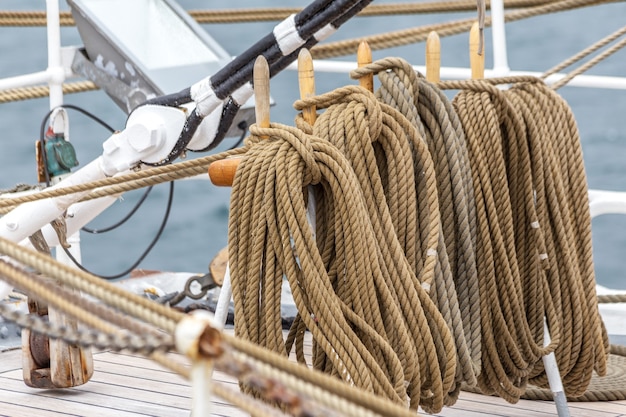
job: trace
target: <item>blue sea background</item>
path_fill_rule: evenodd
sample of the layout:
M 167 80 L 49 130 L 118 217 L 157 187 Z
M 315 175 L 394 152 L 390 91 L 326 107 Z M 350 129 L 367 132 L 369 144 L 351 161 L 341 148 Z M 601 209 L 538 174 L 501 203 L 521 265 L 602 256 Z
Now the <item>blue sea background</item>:
M 208 180 L 177 181 L 170 218 L 160 240 L 139 267 L 168 271 L 204 272 L 217 251 L 226 245 L 230 189 L 215 187 Z M 542 16 L 511 23 L 507 28 L 510 68 L 517 70 L 544 71 L 626 24 L 626 5 L 624 2 Z M 572 107 L 579 126 L 590 188 L 626 191 L 626 91 L 564 87 L 559 91 Z M 119 229 L 105 234 L 93 235 L 82 233 L 82 254 L 84 266 L 96 273 L 106 275 L 116 274 L 131 265 L 155 235 L 165 211 L 168 187 L 164 184 L 156 187 L 135 216 Z M 19 183 L 36 183 L 34 144 L 38 137 L 41 122 L 49 107 L 47 98 L 0 104 L 0 132 L 2 143 L 0 188 L 10 188 Z M 626 289 L 626 215 L 605 215 L 593 220 L 594 257 L 598 282 L 608 287 Z M 0 79 L 43 70 L 47 67 L 45 27 L 0 27 Z M 345 24 L 329 41 L 352 38 L 472 16 L 471 13 L 355 18 Z M 236 56 L 273 29 L 275 22 L 203 25 L 207 32 L 232 55 Z M 70 110 L 70 134 L 80 162 L 84 165 L 100 154 L 102 142 L 110 136 L 107 131 L 79 113 Z M 276 105 L 272 108 L 271 120 L 292 125 L 295 114 L 291 103 L 298 98 L 297 73 L 285 70 L 271 80 L 271 93 Z M 118 130 L 123 128 L 126 116 L 101 90 L 65 96 L 65 103 L 79 106 L 103 119 Z M 294 7 L 307 5 L 309 1 L 243 1 L 217 2 L 181 0 L 180 4 L 186 9 L 214 9 L 249 7 Z M 458 35 L 442 39 L 442 66 L 467 67 L 467 35 Z M 122 218 L 134 205 L 144 191 L 129 192 L 89 226 L 102 229 Z M 622 50 L 589 72 L 596 75 L 626 76 L 626 51 Z M 374 59 L 390 56 L 402 56 L 416 64 L 423 64 L 424 44 L 417 44 L 374 53 Z M 333 75 L 317 72 L 316 89 L 319 94 L 353 82 L 346 74 Z M 46 7 L 43 0 L 0 0 L 0 10 L 41 10 Z M 82 45 L 75 27 L 64 27 L 62 31 L 62 45 Z M 486 68 L 493 66 L 490 54 L 490 29 L 486 29 Z M 220 150 L 233 145 L 237 139 L 229 138 L 221 145 Z M 377 1 L 373 4 L 392 3 L 396 1 Z M 67 5 L 61 1 L 61 10 L 67 10 Z M 354 55 L 340 59 L 354 61 Z

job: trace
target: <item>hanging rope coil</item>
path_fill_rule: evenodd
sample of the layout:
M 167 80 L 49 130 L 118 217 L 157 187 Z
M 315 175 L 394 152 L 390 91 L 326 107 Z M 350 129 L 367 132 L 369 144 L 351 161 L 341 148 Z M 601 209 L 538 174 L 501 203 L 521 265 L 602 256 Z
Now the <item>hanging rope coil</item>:
M 341 190 L 336 197 L 349 199 L 353 207 L 363 203 L 354 185 L 344 185 L 352 176 L 346 162 L 337 151 L 321 140 L 306 136 L 296 129 L 273 125 L 270 129 L 250 128 L 253 135 L 271 137 L 252 147 L 238 169 L 233 186 L 229 232 L 229 241 L 233 250 L 229 252 L 235 308 L 235 331 L 237 336 L 253 341 L 274 351 L 287 353 L 282 337 L 278 299 L 284 273 L 289 281 L 300 319 L 310 329 L 316 342 L 313 360 L 314 367 L 328 371 L 361 388 L 392 398 L 397 402 L 404 403 L 406 396 L 400 362 L 364 318 L 374 318 L 373 313 L 365 311 L 363 317 L 352 313 L 337 296 L 321 255 L 317 250 L 306 216 L 302 187 L 311 184 L 316 185 L 323 179 Z M 355 216 L 347 221 L 352 233 L 361 233 L 366 237 L 368 225 L 363 217 Z M 371 282 L 361 282 L 355 289 L 353 280 L 353 290 L 357 292 L 359 286 L 371 294 L 374 288 Z M 354 292 L 343 291 L 344 295 L 358 298 Z M 374 243 L 373 236 L 366 240 L 371 247 Z M 255 193 L 244 193 L 245 189 L 253 189 Z
M 456 340 L 458 356 L 457 382 L 475 386 L 477 374 L 480 368 L 480 316 L 478 286 L 476 271 L 474 240 L 476 224 L 474 208 L 474 198 L 465 139 L 461 124 L 450 102 L 438 88 L 417 75 L 408 62 L 399 58 L 387 58 L 351 72 L 351 78 L 359 78 L 371 73 L 377 73 L 382 86 L 376 92 L 378 99 L 400 111 L 420 132 L 427 144 L 435 166 L 441 223 L 440 243 L 439 260 L 441 265 L 446 266 L 442 279 L 451 287 L 456 289 L 460 311 L 457 319 L 463 323 L 448 323 L 454 330 L 464 329 L 464 336 L 457 335 Z M 441 301 L 455 305 L 457 301 L 457 296 Z
M 477 239 L 478 276 L 480 280 L 483 340 L 483 365 L 478 384 L 483 392 L 494 393 L 514 402 L 523 394 L 528 381 L 545 387 L 547 383 L 540 357 L 554 349 L 567 395 L 582 395 L 590 380 L 592 367 L 600 374 L 606 371 L 607 340 L 598 314 L 591 257 L 590 227 L 584 170 L 577 131 L 571 112 L 563 100 L 533 77 L 501 80 L 439 83 L 444 88 L 464 89 L 452 101 L 464 126 L 470 156 L 479 225 Z M 549 324 L 552 341 L 548 347 L 543 346 L 544 316 Z M 516 83 L 504 92 L 494 87 L 495 83 Z
M 229 240 L 236 249 L 230 256 L 236 314 L 236 332 L 243 337 L 259 341 L 273 350 L 286 352 L 295 341 L 298 358 L 302 358 L 299 339 L 304 327 L 312 331 L 315 341 L 313 366 L 375 391 L 382 391 L 403 402 L 408 395 L 411 408 L 440 409 L 453 389 L 456 352 L 450 329 L 425 289 L 433 282 L 439 228 L 429 231 L 431 245 L 423 249 L 424 261 L 418 275 L 412 270 L 393 232 L 394 228 L 388 215 L 374 214 L 382 220 L 369 221 L 367 213 L 372 211 L 386 199 L 383 192 L 371 200 L 337 148 L 313 135 L 279 125 L 272 125 L 271 130 L 252 128 L 253 135 L 270 136 L 273 140 L 257 142 L 239 167 L 233 188 Z M 357 123 L 331 128 L 348 136 L 378 138 L 384 130 L 387 135 L 417 133 L 409 124 L 390 126 L 395 119 L 373 109 L 380 106 L 372 95 L 364 95 L 364 90 L 347 88 L 338 93 L 321 96 L 330 106 L 314 126 L 325 125 L 323 117 L 335 108 L 357 116 Z M 287 343 L 276 337 L 280 324 L 279 312 L 270 302 L 279 292 L 283 274 L 287 275 L 299 313 Z M 324 180 L 315 187 L 316 215 L 315 241 L 306 217 L 302 187 L 319 182 L 320 174 Z M 434 173 L 428 152 L 423 152 L 433 201 L 428 209 L 438 219 Z M 358 362 L 371 362 L 372 356 L 377 365 L 371 368 L 372 376 L 354 374 Z M 244 184 L 257 190 L 253 195 L 264 195 L 263 201 L 244 195 Z M 364 356 L 344 358 L 342 354 L 354 348 Z M 369 154 L 365 159 L 370 170 L 375 169 L 376 158 Z M 269 231 L 275 228 L 282 239 L 270 242 Z M 368 123 L 361 117 L 366 113 L 374 115 Z M 310 132 L 311 128 L 299 121 L 299 127 Z M 298 153 L 310 146 L 314 153 Z M 379 375 L 386 377 L 382 382 L 372 379 Z M 331 106 L 332 96 L 341 102 Z M 290 154 L 296 161 L 283 160 Z M 331 152 L 332 159 L 321 152 Z M 413 177 L 410 163 L 407 168 Z
M 432 327 L 431 332 L 435 337 L 442 336 L 441 340 L 433 339 L 437 347 L 440 372 L 447 388 L 445 403 L 452 404 L 456 398 L 457 388 L 450 385 L 456 364 L 449 359 L 454 352 L 454 342 L 446 340 L 454 322 L 461 321 L 454 287 L 442 279 L 443 271 L 450 269 L 446 259 L 444 264 L 439 262 L 442 256 L 446 256 L 445 247 L 441 246 L 435 174 L 432 161 L 424 143 L 413 126 L 394 109 L 376 102 L 374 95 L 356 87 L 345 87 L 329 94 L 295 103 L 297 109 L 313 102 L 316 108 L 327 108 L 313 127 L 314 134 L 326 138 L 348 158 L 359 180 L 360 186 L 368 205 L 368 213 L 376 233 L 384 239 L 383 248 L 389 248 L 395 261 L 393 266 L 402 267 L 404 262 L 415 277 L 415 281 L 394 284 L 411 297 L 423 295 L 421 291 L 415 294 L 415 287 L 423 288 L 437 306 L 438 313 L 426 311 L 431 325 L 439 320 L 438 312 L 449 326 L 445 331 Z M 408 302 L 398 301 L 408 322 L 413 323 L 411 308 L 414 304 L 409 297 Z M 407 275 L 403 270 L 391 271 L 392 277 Z M 412 153 L 419 157 L 413 161 Z M 460 343 L 465 344 L 462 335 Z
M 534 177 L 543 180 L 543 184 L 537 181 L 534 189 L 537 193 L 537 207 L 544 205 L 544 209 L 538 211 L 540 224 L 546 240 L 547 257 L 551 262 L 547 273 L 552 286 L 559 285 L 562 296 L 564 332 L 569 333 L 568 325 L 573 325 L 572 337 L 562 341 L 555 353 L 561 370 L 564 383 L 572 387 L 568 394 L 572 396 L 583 395 L 592 377 L 589 369 L 594 368 L 599 375 L 605 375 L 608 350 L 608 339 L 598 312 L 594 273 L 592 260 L 591 225 L 587 187 L 579 136 L 573 114 L 562 98 L 542 83 L 518 83 L 507 94 L 526 121 L 531 120 L 541 129 L 536 136 L 532 137 L 531 150 L 537 149 L 543 156 L 545 172 Z M 543 377 L 532 379 L 533 384 L 545 385 L 548 381 Z M 576 314 L 576 305 L 582 309 L 581 314 Z M 568 318 L 570 304 L 573 311 Z

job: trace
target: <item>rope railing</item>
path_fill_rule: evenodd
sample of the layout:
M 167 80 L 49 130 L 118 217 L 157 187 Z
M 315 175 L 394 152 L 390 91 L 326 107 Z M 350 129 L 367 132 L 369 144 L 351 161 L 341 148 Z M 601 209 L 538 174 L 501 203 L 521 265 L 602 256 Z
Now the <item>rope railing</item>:
M 301 8 L 274 7 L 270 8 L 211 10 L 189 10 L 188 14 L 199 23 L 205 24 L 228 23 L 242 23 L 264 21 L 278 21 L 301 11 Z M 370 5 L 357 15 L 361 17 L 407 14 L 441 13 L 452 12 L 471 12 L 476 10 L 476 2 L 472 0 L 452 1 L 417 3 L 404 3 L 377 5 Z M 42 11 L 6 11 L 0 11 L 0 26 L 46 26 L 46 13 Z M 504 0 L 505 8 L 524 8 L 548 3 L 553 0 Z M 60 26 L 71 26 L 75 24 L 71 12 L 60 12 Z
M 128 292 L 90 275 L 66 266 L 47 256 L 4 240 L 0 240 L 0 252 L 25 265 L 100 299 L 105 305 L 93 304 L 93 300 L 45 283 L 43 279 L 7 263 L 0 263 L 0 276 L 38 299 L 46 302 L 95 330 L 75 330 L 44 321 L 38 317 L 14 311 L 4 305 L 0 306 L 2 316 L 36 332 L 80 346 L 94 346 L 107 349 L 132 351 L 146 355 L 166 367 L 188 378 L 190 374 L 188 368 L 164 354 L 172 348 L 171 336 L 174 332 L 174 327 L 185 315 L 167 307 Z M 215 368 L 255 385 L 268 401 L 279 401 L 288 406 L 290 401 L 297 410 L 309 410 L 312 415 L 319 415 L 321 409 L 333 408 L 346 416 L 373 416 L 384 415 L 411 416 L 416 414 L 376 396 L 372 397 L 326 375 L 315 373 L 246 341 L 223 334 L 216 329 L 202 333 L 204 340 L 198 344 L 201 354 L 215 358 Z M 274 416 L 273 410 L 259 400 L 217 385 L 212 392 L 255 416 Z M 122 315 L 105 306 L 113 307 L 127 313 Z M 210 353 L 207 346 L 214 346 Z M 118 327 L 108 323 L 117 323 Z
M 425 41 L 431 31 L 436 31 L 442 37 L 456 35 L 467 32 L 476 18 L 458 20 L 424 26 L 340 41 L 329 42 L 313 47 L 311 53 L 315 59 L 321 59 L 344 56 L 353 54 L 359 43 L 366 41 L 374 51 L 411 44 Z M 621 0 L 563 0 L 555 1 L 539 0 L 505 2 L 505 7 L 518 9 L 504 13 L 505 22 L 510 22 L 550 13 L 613 2 Z M 395 9 L 400 13 L 431 13 L 459 7 L 465 11 L 471 2 L 475 11 L 476 4 L 473 0 L 469 2 L 454 2 L 396 5 L 369 5 L 365 11 L 372 7 L 375 12 L 369 11 L 374 15 L 381 15 L 391 14 Z M 0 103 L 46 97 L 48 93 L 48 87 L 42 86 L 36 86 L 0 91 Z M 45 21 L 36 20 L 43 18 L 38 16 L 45 16 L 45 12 L 6 12 L 6 18 L 10 21 L 37 22 L 44 25 Z M 88 80 L 63 84 L 64 93 L 68 94 L 94 90 L 98 87 Z M 266 13 L 270 13 L 273 21 L 279 17 L 301 9 L 288 9 L 282 13 L 273 10 Z M 70 25 L 72 21 L 69 13 L 62 12 L 61 25 Z M 212 15 L 213 11 L 195 12 L 191 11 L 192 16 L 196 15 L 199 21 L 202 16 Z M 491 26 L 491 16 L 485 16 L 485 26 Z M 583 73 L 594 64 L 591 64 L 575 74 Z M 3 21 L 0 17 L 0 26 Z M 441 6 L 442 10 L 436 8 Z
M 467 33 L 477 18 L 473 17 L 465 19 L 388 32 L 377 35 L 371 35 L 357 38 L 325 43 L 312 48 L 311 53 L 315 59 L 322 59 L 343 56 L 353 54 L 360 42 L 367 42 L 372 50 L 381 50 L 425 41 L 431 31 L 437 32 L 440 37 L 444 37 Z M 582 7 L 586 7 L 608 2 L 605 0 L 561 0 L 504 13 L 505 22 L 512 22 L 546 14 L 569 10 Z M 491 26 L 491 16 L 486 16 L 484 23 L 485 27 Z

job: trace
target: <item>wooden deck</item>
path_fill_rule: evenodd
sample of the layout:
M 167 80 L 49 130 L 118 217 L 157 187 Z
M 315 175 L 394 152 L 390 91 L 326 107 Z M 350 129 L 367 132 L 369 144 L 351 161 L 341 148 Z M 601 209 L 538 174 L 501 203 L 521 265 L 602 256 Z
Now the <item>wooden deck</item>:
M 43 390 L 33 389 L 25 385 L 22 379 L 21 362 L 21 351 L 16 349 L 0 353 L 0 416 L 20 417 L 41 416 L 112 416 L 119 417 L 142 416 L 190 416 L 191 392 L 188 382 L 179 376 L 142 357 L 122 353 L 100 352 L 94 355 L 95 372 L 91 381 L 85 385 L 67 390 Z M 549 402 L 523 400 L 513 406 L 501 399 L 463 392 L 454 407 L 444 409 L 438 416 L 447 417 L 490 417 L 495 416 L 524 417 L 557 416 L 555 405 Z M 614 402 L 569 403 L 571 417 L 626 417 L 626 401 Z M 243 412 L 216 398 L 214 415 L 231 417 L 246 416 Z M 214 379 L 220 383 L 236 385 L 235 379 L 217 372 Z

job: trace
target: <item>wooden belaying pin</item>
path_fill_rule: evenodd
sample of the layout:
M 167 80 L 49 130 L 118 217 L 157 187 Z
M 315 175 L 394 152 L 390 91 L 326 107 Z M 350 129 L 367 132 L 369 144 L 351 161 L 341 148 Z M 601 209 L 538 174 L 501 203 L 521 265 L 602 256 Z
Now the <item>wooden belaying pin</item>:
M 426 70 L 426 78 L 428 82 L 436 83 L 440 81 L 441 54 L 440 39 L 438 33 L 432 30 L 427 37 L 425 50 Z
M 358 45 L 357 54 L 357 66 L 360 68 L 369 64 L 373 61 L 371 48 L 367 42 L 363 41 Z M 359 79 L 359 85 L 364 88 L 371 92 L 375 91 L 374 90 L 373 79 L 373 74 L 369 74 L 364 76 Z
M 315 80 L 313 64 L 313 59 L 308 49 L 304 48 L 299 52 L 298 59 L 298 73 L 300 98 L 305 99 L 315 95 Z M 315 122 L 317 117 L 316 106 L 314 105 L 302 109 L 303 119 L 312 126 Z
M 270 117 L 269 70 L 269 66 L 265 57 L 261 55 L 256 58 L 253 72 L 255 103 L 255 113 L 257 125 L 261 127 L 270 127 Z M 213 184 L 219 186 L 232 186 L 235 174 L 238 166 L 240 162 L 240 158 L 229 158 L 211 163 L 208 168 L 208 174 Z
M 270 127 L 270 77 L 269 66 L 265 57 L 261 55 L 257 57 L 253 70 L 253 74 L 255 102 L 255 110 L 256 122 L 259 127 L 265 128 Z
M 484 49 L 479 56 L 479 49 L 481 42 L 481 32 L 479 28 L 479 23 L 475 22 L 472 26 L 470 31 L 469 42 L 470 56 L 471 78 L 476 80 L 480 79 L 484 79 L 484 64 L 485 57 Z

